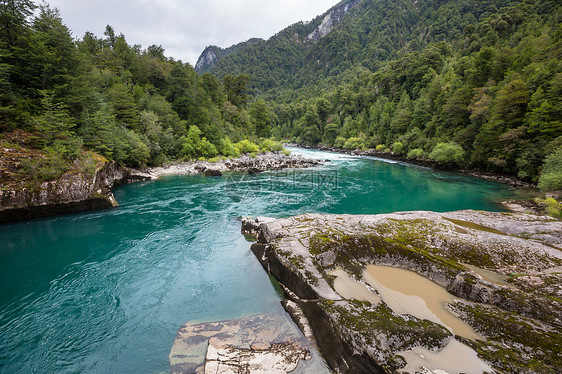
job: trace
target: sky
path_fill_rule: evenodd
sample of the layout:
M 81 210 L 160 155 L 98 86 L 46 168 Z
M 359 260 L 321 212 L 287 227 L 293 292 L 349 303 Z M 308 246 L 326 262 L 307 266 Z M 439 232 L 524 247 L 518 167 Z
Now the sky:
M 102 38 L 106 25 L 111 25 L 117 34 L 123 33 L 129 45 L 140 44 L 144 49 L 153 44 L 164 46 L 166 56 L 195 65 L 199 56 L 206 46 L 215 45 L 225 48 L 254 37 L 266 39 L 290 25 L 299 21 L 309 21 L 337 4 L 340 0 L 96 0 L 88 1 L 66 0 L 46 0 L 51 6 L 59 9 L 64 23 L 69 27 L 75 37 L 82 38 L 87 30 Z

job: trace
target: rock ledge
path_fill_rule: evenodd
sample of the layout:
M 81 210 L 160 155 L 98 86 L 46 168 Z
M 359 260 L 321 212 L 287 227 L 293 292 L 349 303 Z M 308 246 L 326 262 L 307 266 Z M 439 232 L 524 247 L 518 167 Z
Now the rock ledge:
M 421 348 L 433 351 L 440 350 L 454 338 L 472 348 L 482 360 L 499 372 L 550 373 L 562 368 L 562 360 L 559 354 L 562 342 L 562 222 L 545 217 L 524 214 L 460 211 L 451 213 L 413 212 L 361 216 L 308 214 L 284 219 L 259 218 L 242 220 L 242 231 L 246 234 L 252 233 L 258 238 L 252 249 L 259 261 L 287 290 L 287 297 L 304 312 L 321 352 L 332 368 L 338 373 L 433 372 L 424 367 L 403 371 L 407 364 L 399 352 Z M 413 271 L 444 287 L 459 299 L 445 306 L 487 340 L 469 340 L 455 335 L 439 324 L 404 314 L 396 314 L 383 302 L 376 304 L 342 297 L 335 289 L 333 271 L 342 268 L 355 282 L 367 284 L 362 273 L 369 264 L 397 267 Z

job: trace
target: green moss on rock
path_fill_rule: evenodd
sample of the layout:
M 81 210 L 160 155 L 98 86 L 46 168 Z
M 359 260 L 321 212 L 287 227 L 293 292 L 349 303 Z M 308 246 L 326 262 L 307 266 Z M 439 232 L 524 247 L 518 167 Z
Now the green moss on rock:
M 457 303 L 451 308 L 466 318 L 480 333 L 486 337 L 487 341 L 464 341 L 475 349 L 480 357 L 492 363 L 494 367 L 506 372 L 520 372 L 551 373 L 557 372 L 562 366 L 562 332 L 560 328 L 555 328 L 543 324 L 539 321 L 523 317 L 517 314 L 506 311 L 496 307 L 478 304 Z

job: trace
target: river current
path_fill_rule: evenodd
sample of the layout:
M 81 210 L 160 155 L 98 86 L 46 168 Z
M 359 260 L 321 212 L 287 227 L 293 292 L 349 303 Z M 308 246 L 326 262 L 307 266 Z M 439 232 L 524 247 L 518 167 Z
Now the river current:
M 189 176 L 174 176 L 118 187 L 114 193 L 121 206 L 115 209 L 60 216 L 0 226 L 0 373 L 114 373 L 118 372 L 159 373 L 169 371 L 168 355 L 178 328 L 187 321 L 207 321 L 231 319 L 262 313 L 284 313 L 280 304 L 281 297 L 251 252 L 250 243 L 240 233 L 240 216 L 289 216 L 308 212 L 327 213 L 372 214 L 411 210 L 449 211 L 463 209 L 502 210 L 499 200 L 516 198 L 519 192 L 502 184 L 395 162 L 316 151 L 293 149 L 294 153 L 332 161 L 316 168 L 264 173 L 250 176 L 239 173 L 226 174 L 221 177 Z

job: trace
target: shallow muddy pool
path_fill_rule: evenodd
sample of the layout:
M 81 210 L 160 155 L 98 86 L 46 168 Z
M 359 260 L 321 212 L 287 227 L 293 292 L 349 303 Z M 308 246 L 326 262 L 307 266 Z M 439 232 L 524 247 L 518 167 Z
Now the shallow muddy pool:
M 473 329 L 470 325 L 453 315 L 446 307 L 446 303 L 453 303 L 455 299 L 445 288 L 414 272 L 393 267 L 370 265 L 365 269 L 364 278 L 369 284 L 378 291 L 384 301 L 395 313 L 404 314 L 410 314 L 421 319 L 426 319 L 440 324 L 446 327 L 455 334 L 470 339 L 483 339 Z

